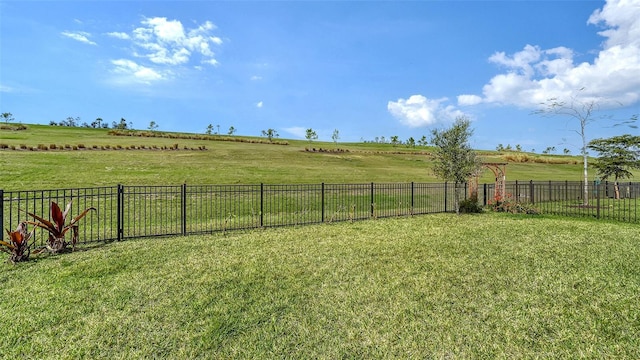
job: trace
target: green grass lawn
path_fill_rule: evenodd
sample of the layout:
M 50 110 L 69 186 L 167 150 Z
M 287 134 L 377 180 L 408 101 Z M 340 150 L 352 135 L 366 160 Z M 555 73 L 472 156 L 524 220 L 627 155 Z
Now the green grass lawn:
M 548 217 L 511 216 L 493 213 L 471 216 L 443 214 L 405 218 L 262 230 L 215 235 L 150 239 L 113 243 L 73 253 L 46 257 L 18 265 L 0 264 L 1 329 L 0 358 L 97 358 L 120 359 L 143 358 L 481 358 L 640 358 L 640 266 L 640 249 L 637 225 Z
M 28 129 L 20 131 L 0 130 L 0 143 L 20 149 L 21 145 L 37 149 L 38 145 L 49 147 L 52 143 L 58 147 L 83 145 L 86 150 L 0 150 L 0 183 L 3 190 L 31 190 L 122 185 L 239 184 L 344 183 L 395 182 L 440 182 L 431 171 L 430 148 L 409 148 L 387 144 L 314 142 L 287 140 L 288 146 L 240 142 L 109 135 L 107 129 L 74 128 L 28 124 Z M 539 156 L 541 160 L 562 163 L 510 163 L 506 170 L 508 180 L 560 180 L 581 181 L 581 162 L 577 157 L 557 156 Z M 483 159 L 494 162 L 508 161 L 496 152 L 480 152 Z M 349 152 L 333 153 L 308 152 L 304 149 L 314 147 L 328 149 L 341 148 Z M 489 183 L 494 181 L 494 175 L 487 169 L 480 180 Z M 152 146 L 170 147 L 177 144 L 181 150 L 147 150 Z M 113 150 L 117 146 L 138 148 L 145 145 L 146 150 Z M 93 150 L 92 146 L 110 146 L 111 150 Z M 247 140 L 266 140 L 262 138 L 245 138 Z M 185 146 L 196 150 L 182 150 Z M 197 150 L 201 146 L 208 150 Z

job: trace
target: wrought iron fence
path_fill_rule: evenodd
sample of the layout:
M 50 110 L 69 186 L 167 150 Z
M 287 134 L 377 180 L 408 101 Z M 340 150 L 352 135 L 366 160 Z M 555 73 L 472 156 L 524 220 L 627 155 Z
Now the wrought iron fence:
M 146 237 L 198 234 L 257 228 L 336 222 L 454 211 L 454 194 L 456 185 L 449 183 L 389 183 L 323 184 L 280 185 L 276 184 L 236 185 L 125 186 L 29 191 L 0 191 L 0 231 L 14 227 L 21 221 L 30 219 L 28 212 L 48 219 L 50 202 L 54 201 L 62 207 L 71 202 L 71 217 L 90 207 L 97 209 L 82 219 L 79 236 L 80 243 L 92 243 Z M 506 200 L 531 203 L 545 213 L 573 216 L 586 216 L 640 223 L 640 183 L 625 183 L 615 187 L 613 183 L 588 184 L 588 199 L 584 202 L 584 184 L 579 182 L 515 182 L 506 183 Z M 489 206 L 496 200 L 494 184 L 479 186 L 478 201 Z M 45 244 L 47 233 L 38 231 L 33 246 Z M 468 195 L 466 184 L 457 184 L 465 199 Z
M 505 187 L 506 195 L 504 201 L 512 201 L 530 204 L 542 213 L 566 216 L 591 217 L 625 222 L 640 223 L 640 183 L 628 182 L 621 183 L 605 182 L 589 182 L 551 181 L 528 181 L 522 182 L 516 181 L 507 183 Z M 495 202 L 495 190 L 492 183 L 483 185 L 483 203 L 487 205 Z

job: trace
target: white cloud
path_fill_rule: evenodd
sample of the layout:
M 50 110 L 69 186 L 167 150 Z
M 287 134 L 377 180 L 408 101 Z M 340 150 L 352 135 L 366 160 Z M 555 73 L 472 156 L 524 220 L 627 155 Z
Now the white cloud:
M 542 50 L 539 46 L 526 45 L 523 50 L 510 55 L 500 51 L 489 57 L 490 61 L 506 68 L 506 72 L 493 77 L 482 89 L 482 95 L 459 95 L 458 102 L 462 105 L 473 105 L 482 102 L 533 108 L 550 98 L 557 98 L 561 99 L 576 95 L 576 90 L 585 89 L 579 93 L 581 100 L 597 100 L 602 107 L 634 104 L 640 101 L 640 3 L 636 0 L 608 0 L 602 9 L 594 11 L 588 20 L 588 24 L 604 26 L 604 30 L 597 33 L 606 38 L 602 48 L 592 62 L 574 63 L 574 55 L 571 49 L 563 47 Z
M 0 92 L 5 92 L 10 93 L 8 92 L 13 92 L 14 90 L 13 88 L 5 85 L 0 84 Z
M 108 36 L 126 40 L 130 39 L 130 37 L 127 33 L 121 32 L 111 32 L 107 33 Z
M 133 61 L 125 59 L 120 59 L 116 60 L 112 60 L 112 63 L 115 67 L 114 72 L 119 75 L 118 82 L 121 83 L 138 83 L 149 84 L 153 82 L 161 80 L 165 78 L 162 74 L 153 69 L 138 64 Z
M 262 108 L 263 106 L 263 101 L 261 101 L 257 103 L 256 106 L 258 108 Z
M 146 18 L 141 21 L 142 26 L 134 29 L 131 35 L 126 34 L 141 51 L 137 56 L 144 57 L 156 64 L 173 65 L 180 65 L 188 63 L 195 54 L 199 54 L 201 63 L 217 66 L 218 62 L 215 58 L 215 53 L 211 50 L 211 46 L 218 46 L 223 43 L 222 39 L 211 35 L 210 32 L 216 29 L 214 24 L 208 21 L 194 29 L 187 30 L 179 20 L 169 20 L 164 17 L 155 17 L 153 18 Z M 108 33 L 113 36 L 125 39 L 122 33 Z
M 84 32 L 75 32 L 65 31 L 61 33 L 62 35 L 77 41 L 92 45 L 96 45 L 98 44 L 94 42 L 88 39 L 90 38 L 87 37 L 92 36 L 88 33 Z
M 443 104 L 449 100 L 447 98 L 435 99 L 429 99 L 421 95 L 413 95 L 407 99 L 399 99 L 395 102 L 389 101 L 387 107 L 388 111 L 402 123 L 410 127 L 418 127 L 434 125 L 439 122 L 450 121 L 459 116 L 463 116 L 465 114 L 453 106 Z
M 263 78 L 260 76 L 255 75 L 251 77 L 250 80 L 255 81 L 261 80 Z
M 458 105 L 465 106 L 472 105 L 476 105 L 482 102 L 482 98 L 480 96 L 474 95 L 459 95 L 457 98 L 458 102 Z

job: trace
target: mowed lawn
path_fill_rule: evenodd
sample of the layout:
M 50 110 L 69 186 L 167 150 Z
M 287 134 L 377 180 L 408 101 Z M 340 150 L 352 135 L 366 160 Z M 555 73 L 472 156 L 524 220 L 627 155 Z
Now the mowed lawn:
M 640 358 L 640 228 L 636 225 L 563 218 L 515 216 L 488 213 L 470 216 L 443 214 L 358 222 L 271 229 L 200 236 L 147 239 L 113 243 L 16 265 L 0 264 L 1 333 L 0 358 L 97 358 L 114 359 L 153 358 L 293 358 L 355 358 Z

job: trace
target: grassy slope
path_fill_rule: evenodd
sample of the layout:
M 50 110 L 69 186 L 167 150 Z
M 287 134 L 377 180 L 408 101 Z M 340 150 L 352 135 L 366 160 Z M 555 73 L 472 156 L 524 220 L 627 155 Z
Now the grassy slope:
M 0 264 L 1 329 L 0 358 L 247 358 L 640 358 L 640 310 L 636 301 L 640 289 L 639 252 L 636 225 L 570 219 L 515 217 L 498 214 L 456 217 L 449 214 L 270 230 L 209 236 L 131 241 L 15 265 Z
M 112 185 L 120 183 L 131 185 L 219 184 L 236 183 L 299 183 L 410 182 L 439 182 L 430 171 L 429 155 L 393 154 L 398 151 L 420 152 L 402 147 L 395 148 L 387 144 L 338 144 L 341 149 L 350 149 L 349 153 L 332 154 L 304 152 L 305 147 L 335 148 L 335 144 L 289 140 L 289 146 L 218 141 L 108 136 L 108 130 L 30 125 L 27 131 L 0 130 L 0 143 L 17 146 L 24 145 L 35 147 L 39 144 L 74 145 L 83 144 L 89 148 L 93 145 L 152 146 L 170 146 L 178 142 L 180 148 L 206 146 L 207 151 L 132 150 L 34 151 L 0 150 L 0 183 L 4 190 L 19 190 Z M 549 156 L 548 159 L 567 159 L 571 164 L 512 163 L 507 168 L 507 180 L 581 180 L 581 166 L 578 157 Z M 498 153 L 484 152 L 483 157 L 490 161 L 506 161 Z M 490 171 L 485 171 L 481 182 L 493 182 L 493 176 Z

